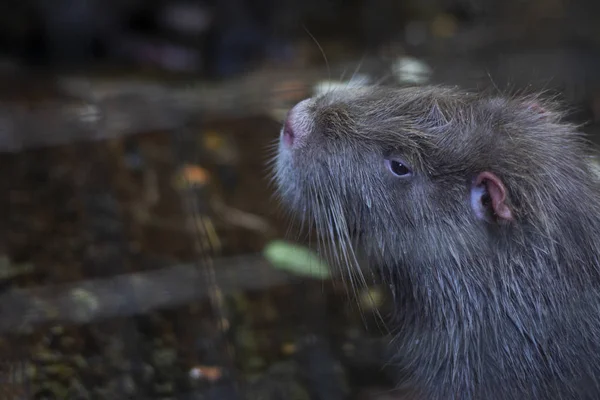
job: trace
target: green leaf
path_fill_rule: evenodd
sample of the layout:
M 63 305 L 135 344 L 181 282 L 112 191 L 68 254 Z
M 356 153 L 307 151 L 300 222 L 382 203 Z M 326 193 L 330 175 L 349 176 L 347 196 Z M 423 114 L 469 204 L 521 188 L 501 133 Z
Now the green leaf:
M 271 264 L 275 267 L 298 275 L 307 276 L 324 279 L 329 278 L 330 274 L 330 270 L 328 266 L 319 256 L 309 249 L 299 245 L 280 240 L 276 240 L 269 243 L 264 250 L 264 255 Z

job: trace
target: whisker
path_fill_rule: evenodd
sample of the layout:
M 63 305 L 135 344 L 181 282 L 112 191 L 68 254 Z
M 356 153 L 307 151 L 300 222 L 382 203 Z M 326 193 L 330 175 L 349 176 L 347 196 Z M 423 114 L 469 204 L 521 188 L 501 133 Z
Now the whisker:
M 385 74 L 372 84 L 374 85 L 372 86 L 379 86 L 386 80 L 395 75 L 394 74 L 393 72 L 387 72 L 389 73 Z
M 329 62 L 323 49 L 319 43 L 316 39 L 309 31 L 305 25 L 303 24 L 302 26 L 307 33 L 312 39 L 315 43 L 320 51 L 323 57 L 326 64 L 327 71 L 328 75 L 328 80 L 331 80 L 331 74 Z
M 345 67 L 341 74 L 339 80 L 342 81 L 344 80 L 344 77 L 347 71 L 347 67 L 346 69 Z
M 351 82 L 354 79 L 356 75 L 359 71 L 363 64 L 365 59 L 365 55 L 363 52 L 363 55 L 360 60 L 349 81 L 347 82 Z

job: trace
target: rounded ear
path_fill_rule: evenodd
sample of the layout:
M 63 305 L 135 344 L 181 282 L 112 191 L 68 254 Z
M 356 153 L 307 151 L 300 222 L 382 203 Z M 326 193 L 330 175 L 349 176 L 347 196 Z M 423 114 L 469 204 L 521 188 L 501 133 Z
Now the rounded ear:
M 482 220 L 491 221 L 503 220 L 510 221 L 514 219 L 512 211 L 506 203 L 506 189 L 500 178 L 491 172 L 486 171 L 479 174 L 473 182 L 471 189 L 471 206 L 477 218 Z

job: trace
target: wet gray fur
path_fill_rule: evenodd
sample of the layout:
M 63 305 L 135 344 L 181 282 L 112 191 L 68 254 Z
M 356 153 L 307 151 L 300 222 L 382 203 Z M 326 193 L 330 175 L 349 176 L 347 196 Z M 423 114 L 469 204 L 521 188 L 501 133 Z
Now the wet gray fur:
M 542 98 L 489 96 L 467 93 L 453 88 L 427 87 L 423 88 L 374 88 L 331 92 L 312 100 L 301 120 L 310 134 L 293 153 L 280 150 L 274 161 L 274 180 L 285 207 L 306 223 L 315 225 L 323 236 L 341 240 L 341 249 L 330 256 L 340 265 L 352 267 L 355 246 L 364 246 L 395 291 L 396 313 L 393 318 L 395 363 L 403 370 L 401 384 L 412 389 L 419 399 L 443 400 L 498 399 L 600 399 L 600 183 L 589 165 L 591 147 L 575 126 L 565 123 L 555 104 Z M 486 222 L 475 217 L 469 199 L 472 180 L 483 170 L 497 174 L 506 186 L 515 221 Z M 384 166 L 385 157 L 399 158 L 414 171 L 407 180 L 393 176 Z

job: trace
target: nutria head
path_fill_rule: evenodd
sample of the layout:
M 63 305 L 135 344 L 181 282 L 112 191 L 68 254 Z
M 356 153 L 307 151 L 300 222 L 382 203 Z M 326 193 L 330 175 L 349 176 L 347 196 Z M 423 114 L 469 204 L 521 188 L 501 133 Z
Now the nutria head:
M 567 234 L 563 225 L 577 215 L 587 215 L 598 201 L 587 198 L 597 186 L 586 159 L 586 143 L 572 126 L 561 122 L 561 114 L 553 110 L 553 105 L 534 98 L 484 97 L 455 89 L 435 87 L 394 89 L 372 88 L 340 90 L 303 101 L 291 110 L 281 132 L 275 175 L 279 193 L 286 204 L 302 217 L 314 220 L 324 235 L 336 232 L 338 239 L 359 231 L 370 251 L 395 263 L 419 264 L 420 268 L 443 259 L 444 263 L 472 264 L 472 257 L 489 259 L 508 254 L 498 254 L 498 244 L 502 243 L 506 250 L 531 237 L 537 245 L 543 236 L 555 237 Z M 556 245 L 548 240 L 543 252 L 552 250 Z
M 600 373 L 600 359 L 585 355 L 598 353 L 600 332 L 600 216 L 599 181 L 590 164 L 590 146 L 574 126 L 564 122 L 554 103 L 535 97 L 484 96 L 444 87 L 399 88 L 370 87 L 335 91 L 305 100 L 292 108 L 281 131 L 274 175 L 280 197 L 291 212 L 314 225 L 321 235 L 342 242 L 335 260 L 352 260 L 348 255 L 359 245 L 368 251 L 396 293 L 396 331 L 402 333 L 397 343 L 410 376 L 440 398 L 473 398 L 524 398 L 528 395 L 551 398 L 577 390 L 600 390 L 596 375 Z M 588 365 L 576 367 L 575 358 L 587 357 Z

